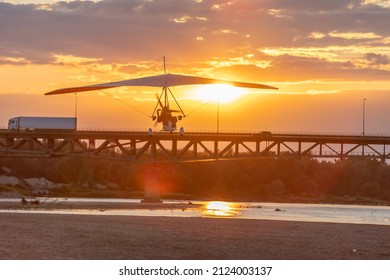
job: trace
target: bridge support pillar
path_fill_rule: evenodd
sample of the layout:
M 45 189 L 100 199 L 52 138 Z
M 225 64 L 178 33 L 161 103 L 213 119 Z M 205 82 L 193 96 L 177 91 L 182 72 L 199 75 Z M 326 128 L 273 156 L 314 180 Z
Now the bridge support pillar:
M 159 169 L 157 165 L 153 163 L 149 163 L 145 165 L 144 176 L 144 198 L 141 202 L 150 203 L 161 203 L 160 195 L 161 193 L 159 181 Z

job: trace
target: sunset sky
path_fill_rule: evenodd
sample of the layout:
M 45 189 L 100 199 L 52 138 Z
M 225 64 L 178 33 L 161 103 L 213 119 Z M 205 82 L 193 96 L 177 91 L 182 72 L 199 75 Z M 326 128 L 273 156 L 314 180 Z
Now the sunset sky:
M 74 94 L 58 96 L 44 96 L 45 92 L 60 88 L 86 85 L 163 74 L 162 56 L 167 56 L 167 72 L 260 83 L 278 87 L 279 91 L 241 89 L 228 94 L 239 95 L 227 100 L 220 96 L 220 129 L 230 131 L 284 131 L 362 133 L 363 101 L 365 97 L 366 133 L 390 133 L 390 0 L 233 0 L 229 1 L 185 0 L 99 0 L 91 1 L 7 0 L 0 3 L 0 100 L 2 107 L 0 114 L 0 126 L 5 127 L 9 118 L 24 115 L 49 116 L 71 116 L 75 115 L 76 99 Z M 123 128 L 146 129 L 154 125 L 149 117 L 155 106 L 155 94 L 161 92 L 158 88 L 113 88 L 104 92 L 90 92 L 77 94 L 77 114 L 81 128 Z M 179 125 L 188 130 L 214 130 L 216 125 L 217 104 L 213 100 L 209 87 L 186 87 L 172 89 L 188 116 Z

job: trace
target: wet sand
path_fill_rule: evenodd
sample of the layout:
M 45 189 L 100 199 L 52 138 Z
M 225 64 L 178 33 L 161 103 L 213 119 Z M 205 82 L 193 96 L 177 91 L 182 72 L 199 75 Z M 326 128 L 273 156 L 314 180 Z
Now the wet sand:
M 0 259 L 7 259 L 102 259 L 106 260 L 127 259 L 188 259 L 256 259 L 313 260 L 329 259 L 333 260 L 344 259 L 390 259 L 390 226 L 280 221 L 238 219 L 228 218 L 149 217 L 131 216 L 111 216 L 16 213 L 0 213 Z

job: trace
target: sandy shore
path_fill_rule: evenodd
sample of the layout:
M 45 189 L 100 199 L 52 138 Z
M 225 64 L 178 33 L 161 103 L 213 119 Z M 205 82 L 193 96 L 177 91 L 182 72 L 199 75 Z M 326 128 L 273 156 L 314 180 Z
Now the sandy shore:
M 16 213 L 0 213 L 0 259 L 151 259 L 295 259 L 299 260 L 324 259 L 390 259 L 390 226 L 301 222 L 215 218 L 110 216 Z

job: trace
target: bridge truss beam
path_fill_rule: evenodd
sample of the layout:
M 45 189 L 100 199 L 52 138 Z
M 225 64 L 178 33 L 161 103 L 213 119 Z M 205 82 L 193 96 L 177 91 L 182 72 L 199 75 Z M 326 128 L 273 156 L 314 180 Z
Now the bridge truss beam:
M 390 136 L 332 135 L 288 134 L 278 134 L 262 133 L 258 134 L 242 133 L 189 133 L 183 134 L 155 133 L 150 135 L 146 132 L 115 132 L 81 131 L 70 132 L 36 131 L 17 132 L 7 131 L 0 131 L 0 157 L 48 157 L 75 156 L 135 161 L 166 162 L 178 162 L 252 158 L 271 158 L 290 157 L 301 158 L 305 157 L 314 158 L 333 158 L 342 159 L 356 157 L 368 157 L 386 160 L 390 158 Z

